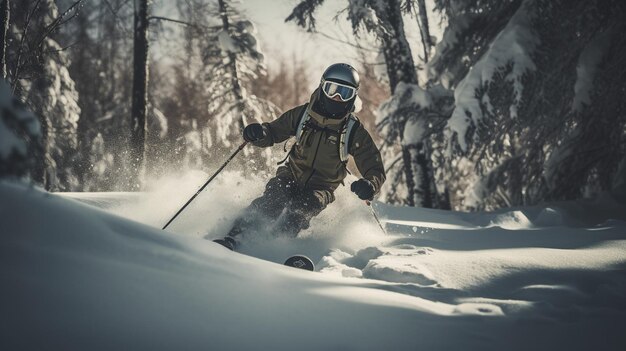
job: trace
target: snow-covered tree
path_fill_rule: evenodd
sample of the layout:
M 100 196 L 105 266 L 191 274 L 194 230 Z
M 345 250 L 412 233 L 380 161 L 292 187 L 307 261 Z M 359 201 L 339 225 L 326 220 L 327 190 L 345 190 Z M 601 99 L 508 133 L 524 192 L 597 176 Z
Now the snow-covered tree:
M 61 14 L 53 0 L 33 2 L 29 1 L 12 3 L 14 18 L 11 35 L 13 39 L 10 49 L 10 81 L 16 94 L 28 104 L 39 118 L 42 130 L 43 156 L 33 175 L 34 180 L 51 190 L 75 190 L 78 186 L 73 167 L 77 144 L 76 131 L 80 110 L 77 104 L 78 94 L 67 68 L 69 61 L 63 49 L 52 36 L 58 27 L 74 16 L 81 1 L 76 2 Z
M 264 56 L 260 49 L 258 41 L 255 36 L 256 30 L 253 23 L 245 18 L 236 7 L 236 1 L 220 0 L 208 4 L 206 10 L 213 20 L 210 24 L 202 21 L 202 12 L 197 12 L 194 24 L 207 23 L 197 27 L 201 35 L 200 47 L 205 79 L 205 88 L 210 98 L 208 108 L 212 120 L 200 123 L 201 128 L 209 127 L 213 147 L 223 150 L 222 154 L 230 153 L 235 145 L 241 142 L 241 133 L 244 126 L 250 123 L 273 119 L 279 111 L 272 103 L 257 97 L 249 92 L 250 83 L 260 75 L 265 74 Z M 270 159 L 270 150 L 256 150 L 249 148 L 245 150 L 249 156 L 258 154 L 253 158 L 262 163 Z M 202 133 L 207 134 L 203 129 Z
M 158 74 L 151 80 L 150 89 L 153 103 L 167 119 L 168 131 L 161 143 L 168 146 L 159 148 L 161 155 L 172 168 L 177 170 L 190 168 L 197 169 L 207 168 L 212 162 L 217 160 L 215 152 L 211 152 L 214 138 L 210 124 L 213 118 L 209 110 L 210 103 L 213 99 L 207 85 L 211 77 L 207 76 L 203 53 L 206 46 L 206 30 L 221 28 L 218 20 L 210 9 L 215 5 L 215 1 L 199 0 L 178 0 L 177 5 L 177 17 L 180 21 L 179 25 L 181 39 L 175 41 L 165 37 L 160 40 L 170 53 L 169 57 L 174 63 L 168 71 Z
M 28 111 L 24 105 L 16 98 L 12 96 L 10 85 L 4 79 L 0 79 L 0 178 L 13 177 L 29 177 L 41 156 L 41 130 L 39 122 L 35 115 Z
M 431 74 L 444 85 L 454 89 L 455 108 L 447 125 L 446 134 L 447 184 L 456 191 L 453 196 L 460 207 L 485 208 L 530 204 L 545 200 L 576 198 L 611 189 L 620 174 L 618 170 L 626 155 L 626 103 L 623 97 L 626 90 L 626 69 L 622 63 L 626 60 L 626 40 L 622 34 L 626 28 L 626 4 L 620 1 L 558 1 L 536 0 L 466 2 L 441 0 L 436 6 L 448 16 L 448 26 L 430 64 Z
M 438 188 L 435 181 L 435 171 L 438 167 L 437 163 L 433 164 L 441 144 L 440 136 L 446 122 L 453 99 L 450 91 L 439 85 L 433 86 L 426 90 L 415 84 L 400 83 L 396 89 L 394 95 L 380 105 L 378 111 L 377 125 L 388 146 L 382 149 L 386 160 L 390 182 L 386 183 L 383 189 L 384 200 L 391 202 L 404 202 L 412 206 L 416 205 L 432 208 L 449 208 L 446 185 Z M 394 144 L 395 139 L 401 141 L 400 147 Z
M 10 4 L 9 0 L 3 0 L 0 4 L 0 78 L 6 79 L 7 75 L 6 55 L 7 47 L 8 32 L 10 25 Z
M 131 107 L 132 69 L 132 41 L 133 7 L 125 0 L 109 0 L 105 2 L 90 2 L 81 8 L 79 16 L 61 27 L 58 36 L 70 59 L 69 71 L 80 94 L 79 105 L 81 112 L 77 127 L 78 139 L 78 148 L 77 159 L 75 163 L 76 175 L 83 190 L 99 191 L 127 189 L 126 184 L 129 177 L 122 170 L 127 169 Z M 92 152 L 94 143 L 98 145 L 100 157 L 95 161 Z M 105 170 L 102 165 L 110 165 Z

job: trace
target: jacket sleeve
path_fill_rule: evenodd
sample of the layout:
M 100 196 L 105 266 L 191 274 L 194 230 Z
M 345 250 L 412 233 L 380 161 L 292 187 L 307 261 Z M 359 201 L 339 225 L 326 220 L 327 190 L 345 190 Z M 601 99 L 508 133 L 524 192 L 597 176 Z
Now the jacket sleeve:
M 370 135 L 364 127 L 361 124 L 354 135 L 354 139 L 351 143 L 350 153 L 353 157 L 357 167 L 363 178 L 369 180 L 374 186 L 375 194 L 377 194 L 382 186 L 386 179 L 385 171 L 380 152 L 373 141 Z
M 275 120 L 268 123 L 263 123 L 262 125 L 265 133 L 265 137 L 259 141 L 253 142 L 253 145 L 261 147 L 269 147 L 286 140 L 291 136 L 295 136 L 300 117 L 302 114 L 303 110 L 307 105 L 303 105 L 299 106 L 287 111 Z

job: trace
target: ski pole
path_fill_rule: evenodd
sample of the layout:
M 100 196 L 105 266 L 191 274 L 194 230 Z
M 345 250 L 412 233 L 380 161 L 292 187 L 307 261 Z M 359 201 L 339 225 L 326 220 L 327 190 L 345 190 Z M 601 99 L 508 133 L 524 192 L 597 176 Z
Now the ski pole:
M 228 164 L 247 144 L 249 142 L 244 141 L 226 161 L 222 165 L 207 181 L 180 209 L 165 225 L 162 229 L 165 230 L 174 219 L 194 200 L 205 188 Z
M 366 200 L 365 202 L 367 206 L 369 206 L 374 218 L 375 218 L 376 221 L 384 234 L 386 234 L 386 232 L 374 209 L 372 205 L 372 201 Z

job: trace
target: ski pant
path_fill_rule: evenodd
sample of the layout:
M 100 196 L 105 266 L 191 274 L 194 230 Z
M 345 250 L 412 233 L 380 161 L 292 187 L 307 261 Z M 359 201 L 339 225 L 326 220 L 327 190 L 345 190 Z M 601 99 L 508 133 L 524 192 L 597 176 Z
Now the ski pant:
M 276 176 L 267 183 L 263 195 L 253 201 L 242 216 L 238 218 L 228 235 L 235 236 L 261 226 L 268 221 L 273 222 L 275 232 L 294 237 L 302 230 L 308 228 L 310 220 L 317 215 L 329 204 L 335 200 L 333 192 L 328 190 L 300 189 L 293 178 L 282 176 Z

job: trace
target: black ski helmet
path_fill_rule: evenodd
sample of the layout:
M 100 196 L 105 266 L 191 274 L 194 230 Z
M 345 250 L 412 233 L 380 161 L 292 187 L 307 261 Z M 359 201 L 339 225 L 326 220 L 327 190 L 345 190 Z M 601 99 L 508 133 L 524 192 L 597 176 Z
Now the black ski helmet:
M 335 101 L 327 97 L 322 91 L 322 85 L 325 80 L 348 85 L 358 89 L 360 81 L 357 71 L 351 66 L 345 63 L 338 63 L 330 66 L 323 73 L 320 84 L 318 98 L 315 104 L 312 106 L 313 110 L 328 118 L 335 119 L 345 118 L 353 109 L 356 98 L 356 95 L 348 101 Z
M 344 63 L 338 63 L 330 66 L 325 70 L 322 76 L 322 81 L 328 80 L 346 84 L 358 89 L 360 82 L 359 76 L 357 72 L 353 67 L 348 64 Z

